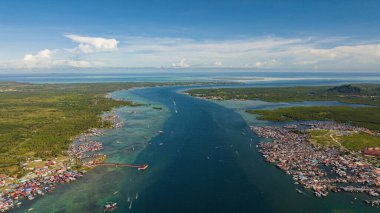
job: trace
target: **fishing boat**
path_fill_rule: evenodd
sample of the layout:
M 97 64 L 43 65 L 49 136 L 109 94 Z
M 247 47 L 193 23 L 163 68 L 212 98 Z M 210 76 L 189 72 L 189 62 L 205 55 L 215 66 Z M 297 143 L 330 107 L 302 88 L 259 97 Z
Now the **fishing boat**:
M 105 206 L 104 207 L 104 212 L 110 212 L 114 211 L 117 207 L 117 203 L 111 202 L 107 202 Z

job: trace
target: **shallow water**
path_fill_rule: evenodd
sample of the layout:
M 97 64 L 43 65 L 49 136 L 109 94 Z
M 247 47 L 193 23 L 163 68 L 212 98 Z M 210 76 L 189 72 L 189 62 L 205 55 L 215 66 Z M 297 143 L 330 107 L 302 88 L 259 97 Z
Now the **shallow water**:
M 99 167 L 91 171 L 80 180 L 72 184 L 59 186 L 52 194 L 36 200 L 31 206 L 25 206 L 20 211 L 33 207 L 35 212 L 103 212 L 102 205 L 108 201 L 117 202 L 119 207 L 115 212 L 258 212 L 376 212 L 380 210 L 366 205 L 356 200 L 355 205 L 351 204 L 354 195 L 344 193 L 334 194 L 322 199 L 315 199 L 309 191 L 304 194 L 297 193 L 291 178 L 270 164 L 264 162 L 254 145 L 260 141 L 249 129 L 246 122 L 238 112 L 215 103 L 195 98 L 176 92 L 186 87 L 157 87 L 153 88 L 139 89 L 114 93 L 114 97 L 120 98 L 124 97 L 164 106 L 163 111 L 153 109 L 149 106 L 144 106 L 139 109 L 130 107 L 117 109 L 126 123 L 126 129 L 110 130 L 101 139 L 105 146 L 105 150 L 110 155 L 108 161 L 144 163 L 149 163 L 149 169 L 142 171 L 122 167 L 114 168 Z M 144 141 L 146 135 L 152 138 L 145 149 L 136 153 L 123 152 L 123 147 L 130 143 Z M 129 114 L 130 110 L 139 110 L 137 114 Z M 121 140 L 123 144 L 114 144 L 114 140 Z M 164 130 L 164 134 L 157 134 L 157 130 Z M 133 200 L 132 205 L 127 200 Z

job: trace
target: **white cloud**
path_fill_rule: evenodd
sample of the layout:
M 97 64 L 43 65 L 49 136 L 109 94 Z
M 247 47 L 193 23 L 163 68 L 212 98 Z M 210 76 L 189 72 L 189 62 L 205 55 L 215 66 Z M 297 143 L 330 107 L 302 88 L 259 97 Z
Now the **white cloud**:
M 22 69 L 40 69 L 61 68 L 65 67 L 84 68 L 101 66 L 102 62 L 90 62 L 85 60 L 71 59 L 58 59 L 54 57 L 60 50 L 53 50 L 45 49 L 40 51 L 35 54 L 31 54 L 29 53 L 24 55 L 23 59 L 19 60 L 11 61 L 1 66 L 0 68 L 4 68 L 9 69 L 9 68 Z
M 222 60 L 222 67 L 237 67 L 283 69 L 312 69 L 317 66 L 320 69 L 380 69 L 380 44 L 363 41 L 366 44 L 355 43 L 346 38 L 319 38 L 315 37 L 297 38 L 290 38 L 268 37 L 228 40 L 198 40 L 175 38 L 171 39 L 167 38 L 127 37 L 124 46 L 120 47 L 115 59 L 119 57 L 119 62 L 124 61 L 118 65 L 135 67 L 140 65 L 160 67 L 161 66 L 174 65 L 178 67 L 178 63 L 172 64 L 173 61 L 178 61 L 178 54 L 185 58 L 191 59 L 191 67 L 212 67 L 219 66 L 214 62 Z M 345 43 L 352 43 L 349 45 L 342 45 Z
M 279 63 L 274 59 L 266 61 L 257 61 L 255 64 L 255 68 L 261 69 L 262 68 L 272 68 Z
M 222 62 L 218 61 L 214 62 L 214 65 L 218 67 L 222 66 L 223 65 Z
M 111 51 L 116 50 L 118 45 L 119 41 L 113 38 L 109 39 L 110 38 L 94 37 L 81 36 L 77 35 L 71 34 L 70 35 L 66 35 L 64 36 L 70 39 L 74 42 L 79 43 L 78 47 L 71 49 L 71 51 L 76 52 L 91 53 L 96 52 Z
M 1 68 L 43 68 L 66 67 L 157 67 L 176 67 L 180 68 L 197 67 L 243 67 L 257 69 L 293 69 L 310 70 L 314 69 L 325 70 L 380 70 L 380 44 L 378 42 L 363 41 L 357 44 L 348 38 L 318 38 L 314 37 L 298 38 L 263 37 L 255 38 L 224 40 L 197 40 L 186 38 L 127 37 L 123 39 L 123 46 L 118 45 L 119 41 L 112 38 L 89 37 L 74 35 L 64 35 L 74 42 L 79 43 L 77 47 L 68 51 L 61 51 L 65 48 L 55 50 L 45 49 L 33 54 L 26 54 L 22 59 L 7 63 L 0 63 Z M 96 52 L 98 54 L 83 54 Z
M 186 58 L 182 58 L 179 62 L 180 63 L 172 63 L 172 67 L 181 68 L 186 68 L 190 66 L 187 62 L 187 59 Z
M 19 62 L 18 61 L 18 66 L 29 69 L 32 68 L 49 68 L 59 63 L 59 62 L 53 60 L 52 57 L 55 52 L 56 51 L 48 50 L 50 49 L 46 49 L 42 50 L 33 55 L 34 54 L 26 54 L 23 59 Z

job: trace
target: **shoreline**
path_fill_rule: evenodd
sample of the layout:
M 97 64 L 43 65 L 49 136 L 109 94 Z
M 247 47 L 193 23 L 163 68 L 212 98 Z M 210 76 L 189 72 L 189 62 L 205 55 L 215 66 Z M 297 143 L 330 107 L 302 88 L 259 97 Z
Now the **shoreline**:
M 257 144 L 258 150 L 266 161 L 274 165 L 281 170 L 292 177 L 295 185 L 299 185 L 308 190 L 312 190 L 315 197 L 324 197 L 328 196 L 329 192 L 339 192 L 364 193 L 368 195 L 368 198 L 362 201 L 373 206 L 380 206 L 380 199 L 378 199 L 380 192 L 380 168 L 370 164 L 360 153 L 347 152 L 340 147 L 330 147 L 320 146 L 313 144 L 309 141 L 309 134 L 307 130 L 300 128 L 300 126 L 309 126 L 308 130 L 333 129 L 343 134 L 350 131 L 366 132 L 367 129 L 355 127 L 349 125 L 333 123 L 332 124 L 324 123 L 291 125 L 278 127 L 267 126 L 263 127 L 255 126 L 250 126 L 252 131 L 262 138 L 270 139 L 271 141 L 263 141 Z M 376 198 L 371 200 L 370 196 Z
M 18 178 L 14 176 L 9 176 L 1 175 L 0 187 L 3 187 L 0 198 L 0 212 L 5 212 L 21 206 L 22 202 L 34 200 L 47 194 L 53 192 L 57 184 L 70 183 L 82 177 L 87 172 L 95 168 L 97 164 L 105 161 L 107 156 L 98 152 L 103 149 L 102 143 L 92 140 L 91 137 L 95 137 L 103 135 L 103 131 L 107 129 L 114 129 L 121 128 L 123 123 L 113 109 L 110 111 L 105 111 L 100 115 L 102 124 L 107 123 L 108 127 L 95 128 L 89 129 L 71 139 L 72 142 L 69 146 L 67 152 L 68 156 L 62 156 L 47 160 L 37 159 L 31 161 L 27 161 L 21 164 L 24 170 L 30 171 L 23 176 Z M 116 100 L 112 96 L 110 92 L 104 97 Z

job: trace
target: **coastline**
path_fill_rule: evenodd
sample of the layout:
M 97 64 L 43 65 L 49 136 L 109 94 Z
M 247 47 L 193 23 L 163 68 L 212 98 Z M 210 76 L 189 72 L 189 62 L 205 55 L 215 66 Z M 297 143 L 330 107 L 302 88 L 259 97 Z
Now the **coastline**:
M 90 137 L 90 141 L 83 141 L 77 144 L 87 143 L 92 140 L 102 143 L 103 149 L 88 154 L 95 154 L 100 153 L 106 155 L 105 163 L 126 164 L 132 163 L 137 165 L 151 162 L 138 160 L 142 151 L 152 146 L 150 140 L 160 134 L 164 122 L 169 115 L 169 110 L 160 104 L 157 106 L 162 106 L 162 110 L 155 110 L 151 107 L 158 105 L 151 101 L 139 97 L 129 90 L 117 90 L 108 94 L 108 96 L 114 99 L 132 101 L 142 103 L 132 107 L 127 106 L 123 107 L 114 108 L 113 113 L 117 114 L 124 123 L 121 128 L 112 128 L 102 129 L 104 134 L 98 136 Z M 141 184 L 137 183 L 130 184 L 131 178 L 138 176 L 142 178 L 151 173 L 150 169 L 147 171 L 140 171 L 136 168 L 128 168 L 120 166 L 94 166 L 90 163 L 91 169 L 84 176 L 69 184 L 58 184 L 56 190 L 48 196 L 41 197 L 31 202 L 24 202 L 20 208 L 14 208 L 13 212 L 23 212 L 29 209 L 37 210 L 41 212 L 48 212 L 55 211 L 65 205 L 65 210 L 72 212 L 78 211 L 79 206 L 85 205 L 89 205 L 98 210 L 103 209 L 105 203 L 113 201 L 119 203 L 118 198 L 126 188 L 121 185 L 128 183 L 127 189 L 134 191 Z M 86 199 L 91 199 L 91 201 L 83 200 L 83 193 L 88 195 Z M 112 183 L 108 183 L 109 178 L 113 180 Z M 100 183 L 108 184 L 106 188 Z M 85 159 L 88 164 L 91 159 Z M 110 113 L 108 111 L 102 114 Z M 58 202 L 58 196 L 60 201 Z
M 258 100 L 233 99 L 224 100 L 226 99 L 213 98 L 213 96 L 203 97 L 196 95 L 194 98 L 212 102 L 238 112 L 250 127 L 252 131 L 260 138 L 260 143 L 256 144 L 256 148 L 264 160 L 274 164 L 281 170 L 294 180 L 295 187 L 294 188 L 298 193 L 308 195 L 314 195 L 318 197 L 325 197 L 331 192 L 343 192 L 352 194 L 352 199 L 369 205 L 375 207 L 380 207 L 380 201 L 378 197 L 380 193 L 380 168 L 369 161 L 368 156 L 366 157 L 356 150 L 349 152 L 351 154 L 340 155 L 346 151 L 341 146 L 342 152 L 335 148 L 326 148 L 322 146 L 317 146 L 308 141 L 308 137 L 300 134 L 297 130 L 294 134 L 284 127 L 291 127 L 299 125 L 303 121 L 283 121 L 260 119 L 259 114 L 253 113 L 248 113 L 247 110 L 253 107 L 257 107 L 261 111 L 277 109 L 281 107 L 291 108 L 304 103 L 305 107 L 321 104 L 328 106 L 330 103 L 337 106 L 342 105 L 352 105 L 352 107 L 365 107 L 366 105 L 346 103 L 342 103 L 330 101 L 280 102 L 270 102 Z M 318 163 L 318 167 L 328 167 L 337 166 L 335 170 L 326 172 L 322 169 L 313 171 L 314 165 L 308 166 L 308 163 L 312 163 L 314 159 L 308 159 L 309 155 L 295 155 L 307 160 L 300 165 L 296 165 L 299 169 L 294 169 L 294 165 L 286 160 L 295 158 L 294 154 L 303 149 L 308 150 L 311 156 L 319 154 Z M 377 135 L 369 129 L 341 124 L 337 124 L 329 126 L 325 123 L 317 128 L 324 128 L 323 125 L 336 131 L 338 135 L 344 135 L 348 134 L 345 128 L 349 129 L 351 133 L 357 134 L 361 133 L 366 134 Z M 339 176 L 336 180 L 330 177 L 331 174 Z M 344 178 L 347 174 L 357 174 L 352 177 Z M 301 186 L 306 189 L 301 190 L 296 186 Z M 338 160 L 343 156 L 345 160 Z M 363 184 L 363 186 L 356 186 L 356 184 Z M 314 184 L 313 179 L 317 179 Z M 286 135 L 290 135 L 287 139 Z
M 47 194 L 53 192 L 57 184 L 70 183 L 82 177 L 87 172 L 95 168 L 97 164 L 106 161 L 107 155 L 99 153 L 103 148 L 102 143 L 92 140 L 91 138 L 103 135 L 105 129 L 114 129 L 121 128 L 123 124 L 113 108 L 111 111 L 105 111 L 100 114 L 102 124 L 102 128 L 92 128 L 85 131 L 79 135 L 72 138 L 72 142 L 68 148 L 67 152 L 68 156 L 62 156 L 47 160 L 37 159 L 31 161 L 27 161 L 22 164 L 24 170 L 29 171 L 23 177 L 7 176 L 2 175 L 0 183 L 2 189 L 0 205 L 0 211 L 4 212 L 23 205 L 21 201 L 29 200 L 30 201 Z M 107 93 L 104 97 L 112 99 L 111 93 Z

